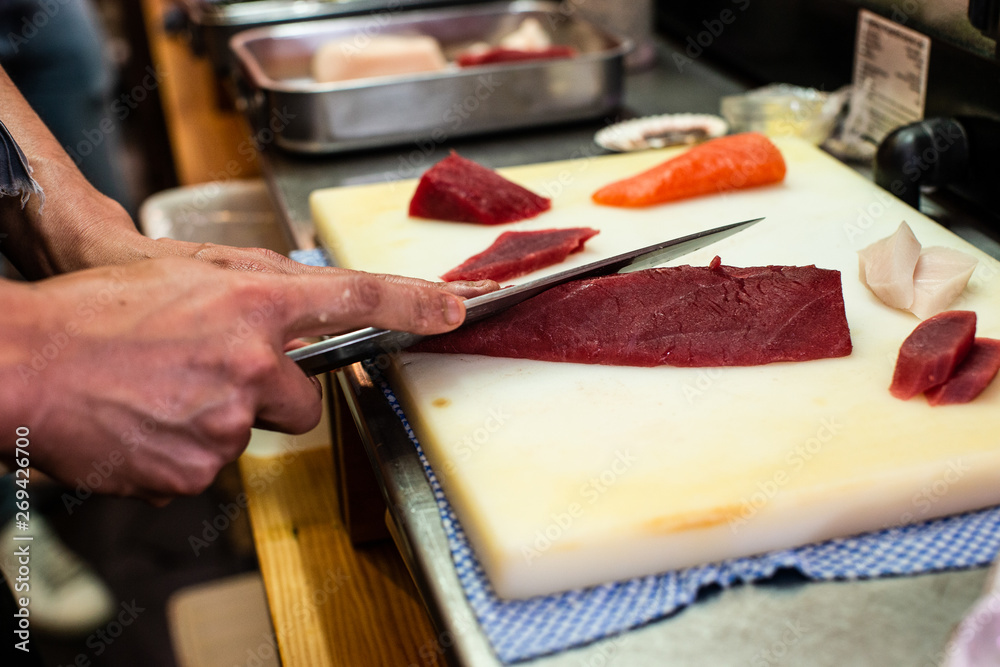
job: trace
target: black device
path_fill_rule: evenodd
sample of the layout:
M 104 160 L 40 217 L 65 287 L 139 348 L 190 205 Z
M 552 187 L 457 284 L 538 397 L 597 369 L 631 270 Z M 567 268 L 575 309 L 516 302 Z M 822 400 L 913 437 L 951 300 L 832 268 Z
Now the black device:
M 874 164 L 874 177 L 877 184 L 893 193 L 915 208 L 919 207 L 922 186 L 946 187 L 968 200 L 991 211 L 1000 211 L 1000 163 L 997 159 L 1000 149 L 1000 120 L 975 116 L 957 116 L 928 119 L 899 128 L 888 135 L 879 145 Z

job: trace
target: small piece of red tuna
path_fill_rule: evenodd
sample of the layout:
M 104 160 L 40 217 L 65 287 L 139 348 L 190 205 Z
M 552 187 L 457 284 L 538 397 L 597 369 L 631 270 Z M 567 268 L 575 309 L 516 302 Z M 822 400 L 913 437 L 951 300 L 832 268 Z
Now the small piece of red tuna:
M 484 251 L 471 257 L 460 265 L 441 276 L 444 281 L 492 279 L 499 282 L 520 276 L 564 261 L 568 255 L 582 250 L 586 241 L 600 232 L 594 228 L 567 228 L 522 232 L 504 232 Z
M 422 175 L 410 204 L 409 211 L 410 216 L 433 219 L 462 222 L 471 222 L 490 225 L 517 221 L 534 217 L 550 208 L 551 201 L 510 181 L 491 170 L 453 152 Z
M 431 337 L 410 348 L 415 351 L 477 354 L 548 361 L 647 367 L 666 365 L 689 367 L 742 366 L 848 356 L 852 347 L 844 306 L 840 272 L 811 266 L 709 267 L 677 266 L 579 280 L 554 287 L 495 316 L 443 335 Z
M 968 354 L 947 381 L 926 391 L 926 396 L 929 403 L 933 406 L 966 403 L 972 401 L 986 388 L 1000 371 L 1000 340 L 985 338 L 976 338 Z
M 971 311 L 945 311 L 924 321 L 904 340 L 898 355 L 890 390 L 894 397 L 906 400 L 945 382 L 967 355 L 973 343 L 976 325 L 976 314 Z
M 482 66 L 481 65 L 573 57 L 578 54 L 575 48 L 567 46 L 552 46 L 542 49 L 518 49 L 502 47 L 495 47 L 484 51 L 463 53 L 455 60 L 460 67 Z

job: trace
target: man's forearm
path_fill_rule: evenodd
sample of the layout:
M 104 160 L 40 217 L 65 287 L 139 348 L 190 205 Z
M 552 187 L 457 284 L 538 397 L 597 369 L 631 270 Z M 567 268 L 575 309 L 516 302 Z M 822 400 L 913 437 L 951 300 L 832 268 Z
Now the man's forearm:
M 138 234 L 130 217 L 120 205 L 100 193 L 89 183 L 54 137 L 20 94 L 5 72 L 0 67 L 0 117 L 25 154 L 33 170 L 32 175 L 45 192 L 45 203 L 40 208 L 40 198 L 33 196 L 23 208 L 18 197 L 0 197 L 0 231 L 7 234 L 0 249 L 27 278 L 39 278 L 106 263 L 119 263 L 148 256 L 147 241 Z
M 32 366 L 32 350 L 38 353 L 39 359 L 34 362 L 36 367 L 47 361 L 43 356 L 41 342 L 46 317 L 32 284 L 12 281 L 0 278 L 0 311 L 4 312 L 3 325 L 0 329 L 0 404 L 3 408 L 0 412 L 0 431 L 3 435 L 0 451 L 0 461 L 7 462 L 12 458 L 13 436 L 16 428 L 31 421 L 31 406 L 36 403 L 35 392 L 39 391 L 39 383 L 31 381 L 39 374 Z

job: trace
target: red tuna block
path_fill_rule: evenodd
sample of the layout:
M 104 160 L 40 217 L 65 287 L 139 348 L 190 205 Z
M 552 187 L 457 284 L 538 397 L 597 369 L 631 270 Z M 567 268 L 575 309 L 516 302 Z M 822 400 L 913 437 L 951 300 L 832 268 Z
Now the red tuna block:
M 976 313 L 969 311 L 947 311 L 927 319 L 917 326 L 901 345 L 889 391 L 894 397 L 906 400 L 946 381 L 968 353 L 973 343 L 976 325 Z
M 470 258 L 441 277 L 445 281 L 490 279 L 497 281 L 508 280 L 563 261 L 568 255 L 582 250 L 586 241 L 600 232 L 591 228 L 568 228 L 521 232 L 505 232 L 486 250 Z
M 1000 370 L 1000 340 L 984 338 L 976 338 L 968 354 L 947 381 L 926 391 L 928 402 L 933 406 L 966 403 L 972 401 L 990 384 Z
M 490 225 L 517 221 L 533 217 L 549 209 L 551 205 L 550 200 L 540 196 L 504 178 L 495 172 L 452 152 L 449 156 L 432 167 L 422 176 L 410 204 L 409 211 L 410 216 L 441 220 L 486 224 Z
M 783 361 L 801 361 L 850 355 L 852 348 L 843 300 L 840 271 L 815 268 L 774 266 L 743 268 L 676 266 L 574 281 L 551 289 L 493 317 L 447 334 L 428 338 L 412 349 L 418 351 L 477 354 L 549 361 L 649 367 L 663 365 L 692 367 L 757 365 Z

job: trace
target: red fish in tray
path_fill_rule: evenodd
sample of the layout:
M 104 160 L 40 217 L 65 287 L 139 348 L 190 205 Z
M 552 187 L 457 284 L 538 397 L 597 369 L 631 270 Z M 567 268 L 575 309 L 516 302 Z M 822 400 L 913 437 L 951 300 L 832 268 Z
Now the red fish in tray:
M 452 152 L 449 156 L 432 167 L 421 177 L 409 207 L 409 216 L 457 222 L 469 222 L 490 225 L 512 222 L 534 217 L 551 208 L 551 201 L 512 182 L 491 170 Z
M 543 49 L 519 49 L 500 47 L 496 47 L 481 51 L 460 54 L 456 60 L 457 64 L 461 67 L 468 67 L 492 64 L 575 57 L 577 53 L 575 48 L 567 46 L 551 46 Z
M 564 261 L 568 255 L 582 250 L 586 241 L 600 232 L 594 228 L 567 228 L 520 232 L 505 232 L 486 250 L 470 258 L 457 267 L 440 276 L 445 281 L 492 279 L 499 282 L 517 277 Z
M 712 267 L 678 266 L 579 280 L 555 287 L 491 318 L 416 344 L 413 351 L 477 354 L 550 361 L 649 367 L 663 365 L 690 367 L 757 365 L 783 361 L 802 361 L 850 355 L 852 346 L 844 305 L 840 272 L 808 266 L 727 267 L 713 260 Z

